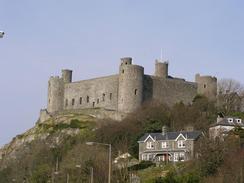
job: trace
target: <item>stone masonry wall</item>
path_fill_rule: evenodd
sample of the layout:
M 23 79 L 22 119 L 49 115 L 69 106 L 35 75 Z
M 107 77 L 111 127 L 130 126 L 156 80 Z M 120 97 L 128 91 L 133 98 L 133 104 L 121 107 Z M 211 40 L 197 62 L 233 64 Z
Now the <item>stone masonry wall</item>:
M 69 83 L 66 83 L 64 87 L 64 109 L 74 109 L 95 108 L 104 108 L 112 110 L 117 110 L 118 105 L 117 100 L 118 102 L 118 90 L 119 76 L 117 75 L 112 75 L 114 76 L 110 76 L 81 81 Z
M 191 103 L 193 99 L 197 94 L 197 84 L 192 82 L 188 82 L 184 80 L 178 79 L 170 79 L 172 78 L 165 79 L 153 76 L 145 75 L 144 78 L 144 101 L 148 100 L 153 99 L 161 103 L 164 103 L 170 106 L 171 106 L 176 103 L 181 101 L 186 104 Z

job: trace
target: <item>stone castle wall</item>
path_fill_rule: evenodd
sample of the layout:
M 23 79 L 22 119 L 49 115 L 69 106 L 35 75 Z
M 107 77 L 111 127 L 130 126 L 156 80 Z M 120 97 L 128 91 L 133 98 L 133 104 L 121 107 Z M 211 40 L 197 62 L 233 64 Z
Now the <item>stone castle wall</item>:
M 152 99 L 157 101 L 160 103 L 164 103 L 170 106 L 178 102 L 182 102 L 186 104 L 191 103 L 193 99 L 197 94 L 197 84 L 192 82 L 188 82 L 184 80 L 178 79 L 167 78 L 167 79 L 160 78 L 153 76 L 146 75 L 144 78 L 144 101 L 150 100 Z
M 112 110 L 117 110 L 118 106 L 118 84 L 119 76 L 117 75 L 112 75 L 114 76 L 103 77 L 94 79 L 79 81 L 78 82 L 66 83 L 64 86 L 64 109 L 74 109 L 95 108 L 104 108 Z

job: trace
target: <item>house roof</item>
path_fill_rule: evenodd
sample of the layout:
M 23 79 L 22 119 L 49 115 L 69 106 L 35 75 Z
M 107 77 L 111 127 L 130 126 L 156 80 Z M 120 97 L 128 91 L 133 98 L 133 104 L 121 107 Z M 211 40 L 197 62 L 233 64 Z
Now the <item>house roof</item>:
M 244 127 L 244 123 L 240 118 L 230 117 L 226 117 L 222 118 L 218 118 L 218 121 L 210 126 L 210 127 L 221 126 L 231 126 L 236 127 L 241 126 L 239 127 Z
M 194 140 L 195 140 L 203 133 L 200 131 L 181 131 L 177 132 L 168 132 L 163 135 L 162 133 L 147 133 L 142 136 L 139 140 L 138 142 L 144 142 L 149 136 L 149 135 L 155 140 L 176 140 L 179 135 L 182 134 L 184 138 Z

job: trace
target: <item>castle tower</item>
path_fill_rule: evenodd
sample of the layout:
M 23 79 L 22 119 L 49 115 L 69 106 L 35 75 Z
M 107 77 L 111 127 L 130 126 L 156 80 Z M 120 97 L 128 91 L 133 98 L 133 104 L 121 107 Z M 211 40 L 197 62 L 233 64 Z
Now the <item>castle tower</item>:
M 155 76 L 163 78 L 167 78 L 168 76 L 168 62 L 161 62 L 158 60 L 156 60 L 155 63 Z
M 198 87 L 197 88 L 197 93 L 203 95 L 207 97 L 211 100 L 215 100 L 217 95 L 217 79 L 216 77 L 208 76 L 200 76 L 200 74 L 196 74 L 195 79 L 196 82 Z
M 136 65 L 132 65 L 132 58 L 121 58 L 121 62 L 119 74 L 119 82 L 118 103 L 118 111 L 128 113 L 135 111 L 136 109 L 142 105 L 143 99 L 143 86 L 144 68 L 140 66 Z
M 52 77 L 49 79 L 48 86 L 48 100 L 47 111 L 50 113 L 56 112 L 62 110 L 63 110 L 64 92 L 64 83 L 63 79 L 56 76 L 57 77 Z
M 72 82 L 72 70 L 64 69 L 66 70 L 62 70 L 62 76 L 64 83 L 68 83 Z

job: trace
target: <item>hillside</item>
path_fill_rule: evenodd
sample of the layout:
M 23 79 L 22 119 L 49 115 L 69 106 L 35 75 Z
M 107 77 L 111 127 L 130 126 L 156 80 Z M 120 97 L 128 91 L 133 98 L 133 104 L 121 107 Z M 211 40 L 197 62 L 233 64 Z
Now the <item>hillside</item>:
M 216 118 L 217 110 L 212 103 L 205 98 L 199 97 L 190 105 L 186 105 L 179 103 L 170 108 L 164 105 L 151 104 L 147 104 L 137 111 L 120 122 L 116 122 L 111 120 L 102 120 L 95 117 L 93 112 L 89 111 L 69 112 L 57 115 L 41 123 L 37 122 L 35 126 L 26 132 L 17 136 L 0 150 L 1 155 L 0 166 L 0 183 L 17 182 L 24 182 L 39 183 L 52 182 L 66 183 L 68 178 L 70 183 L 81 182 L 89 182 L 91 168 L 93 168 L 93 172 L 96 183 L 102 183 L 107 181 L 108 159 L 108 149 L 104 146 L 89 146 L 84 142 L 92 141 L 112 144 L 112 157 L 114 158 L 123 153 L 128 152 L 136 159 L 138 155 L 138 140 L 145 132 L 160 132 L 163 125 L 167 125 L 171 131 L 184 129 L 185 126 L 191 125 L 198 130 L 202 130 L 206 135 L 208 127 Z M 239 179 L 239 172 L 237 171 L 231 174 L 226 174 L 227 168 L 238 169 L 242 166 L 243 158 L 243 152 L 238 147 L 238 142 L 235 135 L 230 137 L 225 143 L 211 141 L 207 136 L 199 142 L 200 145 L 196 152 L 201 156 L 196 160 L 183 165 L 164 166 L 161 168 L 153 167 L 156 165 L 146 163 L 146 168 L 143 162 L 137 166 L 132 168 L 141 179 L 142 183 L 149 183 L 180 182 L 187 183 L 192 181 L 194 182 L 218 180 L 224 174 L 226 178 L 234 177 Z M 130 171 L 126 168 L 118 169 L 113 165 L 113 173 L 112 180 L 124 183 L 129 182 Z M 228 157 L 235 155 L 235 159 L 231 163 Z
M 68 114 L 64 115 L 59 115 L 54 117 L 47 120 L 42 123 L 37 122 L 35 126 L 24 133 L 13 138 L 11 142 L 3 147 L 0 151 L 1 157 L 1 162 L 10 159 L 15 159 L 21 154 L 19 150 L 26 146 L 25 150 L 28 151 L 28 144 L 32 143 L 38 140 L 45 141 L 50 147 L 54 147 L 58 146 L 62 143 L 65 138 L 75 136 L 79 134 L 85 133 L 95 128 L 96 121 L 94 117 L 88 115 L 78 114 Z
M 58 149 L 62 149 L 63 145 L 67 144 L 71 141 L 77 139 L 82 139 L 83 136 L 92 135 L 92 134 L 96 127 L 96 118 L 90 115 L 75 113 L 66 114 L 58 115 L 45 121 L 42 123 L 37 122 L 35 126 L 24 133 L 13 138 L 11 142 L 0 149 L 0 153 L 1 157 L 0 162 L 0 169 L 3 170 L 8 169 L 14 165 L 15 163 L 15 167 L 18 161 L 20 165 L 22 160 L 28 158 L 28 156 L 32 156 L 35 160 L 37 154 L 44 150 L 48 152 L 43 152 L 46 157 L 50 160 L 46 153 L 53 154 L 54 157 L 56 152 L 57 154 Z M 22 180 L 21 174 L 24 174 L 20 170 L 20 176 Z M 18 173 L 11 170 L 13 174 Z M 0 179 L 1 181 L 2 175 Z

